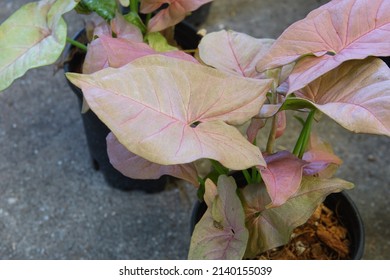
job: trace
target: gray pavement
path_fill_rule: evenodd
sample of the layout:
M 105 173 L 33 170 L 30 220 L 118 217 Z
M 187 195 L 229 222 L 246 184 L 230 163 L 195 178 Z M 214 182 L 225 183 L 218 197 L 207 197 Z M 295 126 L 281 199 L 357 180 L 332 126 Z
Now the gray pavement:
M 196 191 L 190 186 L 180 184 L 170 185 L 162 192 L 149 194 L 139 191 L 124 192 L 109 187 L 101 174 L 92 168 L 76 98 L 67 85 L 61 69 L 54 75 L 55 67 L 50 66 L 29 71 L 24 78 L 18 80 L 0 96 L 0 259 L 186 259 L 189 242 L 189 221 Z M 316 127 L 334 146 L 335 151 L 345 162 L 339 173 L 339 177 L 355 182 L 357 187 L 349 193 L 359 208 L 366 226 L 366 244 L 365 259 L 390 259 L 390 205 L 388 201 L 390 194 L 389 176 L 390 172 L 389 139 L 379 136 L 351 134 L 330 121 L 326 120 Z M 234 1 L 216 0 L 211 9 L 208 21 L 203 25 L 209 32 L 225 28 L 248 33 L 253 36 L 275 38 L 291 23 L 303 17 L 312 9 L 328 1 L 312 0 L 240 0 Z M 1 22 L 27 0 L 2 0 L 0 15 Z M 83 27 L 83 22 L 78 15 L 71 13 L 66 15 L 70 36 Z M 287 140 L 278 145 L 290 145 Z M 296 127 L 291 123 L 293 132 Z

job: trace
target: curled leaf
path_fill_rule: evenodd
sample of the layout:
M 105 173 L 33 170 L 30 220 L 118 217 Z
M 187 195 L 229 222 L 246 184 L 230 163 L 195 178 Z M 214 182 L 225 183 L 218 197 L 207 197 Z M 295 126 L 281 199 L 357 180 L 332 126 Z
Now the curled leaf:
M 341 164 L 342 164 L 342 160 L 333 153 L 332 147 L 328 144 L 324 142 L 318 137 L 314 134 L 311 134 L 309 143 L 308 149 L 304 154 L 302 158 L 305 161 L 309 163 L 304 167 L 303 174 L 307 176 L 310 175 L 317 175 L 323 178 L 330 178 Z
M 307 162 L 300 159 L 287 151 L 283 151 L 270 155 L 265 155 L 264 157 L 268 166 L 259 168 L 262 177 L 267 189 L 267 191 L 271 199 L 271 204 L 266 207 L 275 207 L 283 204 L 298 191 L 301 184 L 303 169 Z

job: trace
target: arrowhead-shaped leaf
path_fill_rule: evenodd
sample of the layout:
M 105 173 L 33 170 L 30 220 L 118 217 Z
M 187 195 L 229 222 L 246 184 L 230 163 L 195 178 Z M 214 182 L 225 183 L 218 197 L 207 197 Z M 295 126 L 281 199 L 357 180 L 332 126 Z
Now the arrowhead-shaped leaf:
M 274 41 L 273 39 L 257 39 L 243 33 L 222 30 L 222 31 L 210 33 L 203 37 L 199 45 L 199 55 L 203 62 L 222 71 L 245 77 L 258 78 L 264 78 L 264 75 L 256 71 L 256 65 L 259 60 L 270 48 Z
M 258 165 L 265 165 L 259 149 L 248 142 L 233 125 L 242 124 L 258 113 L 263 103 L 270 84 L 270 80 L 259 80 L 235 77 L 204 66 L 183 60 L 156 55 L 152 55 L 138 59 L 120 69 L 108 68 L 89 75 L 71 73 L 67 74 L 68 79 L 83 90 L 86 99 L 90 107 L 111 130 L 125 147 L 132 152 L 150 161 L 164 165 L 188 163 L 201 158 L 215 159 L 228 168 L 239 170 Z
M 390 135 L 390 71 L 386 64 L 379 59 L 373 58 L 368 58 L 364 60 L 349 61 L 319 78 L 297 93 L 297 97 L 307 100 L 328 116 L 347 129 L 354 132 L 368 133 Z
M 75 7 L 77 3 L 75 0 L 41 0 L 43 1 L 29 3 L 23 6 L 0 25 L 0 91 L 8 87 L 15 79 L 20 77 L 26 73 L 29 69 L 54 63 L 60 56 L 65 46 L 66 41 L 67 29 L 66 23 L 61 16 Z
M 198 178 L 196 169 L 193 163 L 178 165 L 160 165 L 149 161 L 130 152 L 121 144 L 119 142 L 113 133 L 110 133 L 107 137 L 107 152 L 110 159 L 110 163 L 119 171 L 124 175 L 136 179 L 157 179 L 164 175 L 170 175 L 187 181 L 196 186 L 198 186 Z
M 388 41 L 388 35 L 390 31 L 390 0 L 344 0 L 342 1 L 333 1 L 311 12 L 306 18 L 291 25 L 277 40 L 269 52 L 258 64 L 258 71 L 282 66 L 297 60 L 297 64 L 289 78 L 289 93 L 293 92 L 304 87 L 317 78 L 340 65 L 342 62 L 353 59 L 363 59 L 369 56 L 390 56 L 390 45 Z
M 249 231 L 249 241 L 245 257 L 251 258 L 265 251 L 285 244 L 289 241 L 292 231 L 298 226 L 306 222 L 320 203 L 331 193 L 352 188 L 353 184 L 337 178 L 331 179 L 322 179 L 314 177 L 303 177 L 299 191 L 283 205 L 278 207 L 265 209 L 265 206 L 271 201 L 264 186 L 260 185 L 249 185 L 240 190 L 244 201 L 244 207 L 246 218 L 246 224 Z
M 208 208 L 202 218 L 197 224 L 192 235 L 188 259 L 222 259 L 226 260 L 233 259 L 242 259 L 244 254 L 248 239 L 248 231 L 245 227 L 245 217 L 243 208 L 240 200 L 236 192 L 236 185 L 233 177 L 219 176 L 217 187 L 209 178 L 206 182 L 206 191 L 209 195 L 214 194 L 214 198 L 208 197 L 209 204 Z M 215 188 L 217 188 L 217 193 L 215 195 Z M 210 187 L 212 191 L 207 191 Z
M 283 204 L 292 196 L 296 193 L 300 186 L 302 178 L 303 168 L 307 163 L 287 151 L 282 151 L 271 155 L 264 155 L 268 167 L 260 167 L 259 169 L 263 180 L 266 186 L 269 195 L 271 199 L 271 204 L 266 207 L 276 207 Z

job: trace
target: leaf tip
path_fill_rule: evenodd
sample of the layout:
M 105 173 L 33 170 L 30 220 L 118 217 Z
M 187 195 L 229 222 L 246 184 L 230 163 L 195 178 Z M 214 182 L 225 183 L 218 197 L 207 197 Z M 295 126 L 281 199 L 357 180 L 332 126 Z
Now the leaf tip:
M 66 78 L 73 84 L 79 87 L 80 87 L 81 83 L 80 84 L 82 74 L 70 72 L 66 73 L 65 74 Z

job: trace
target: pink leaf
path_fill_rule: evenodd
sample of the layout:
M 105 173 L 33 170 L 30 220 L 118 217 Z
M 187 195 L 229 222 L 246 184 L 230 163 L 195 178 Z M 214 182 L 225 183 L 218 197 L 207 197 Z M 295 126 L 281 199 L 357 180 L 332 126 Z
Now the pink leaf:
M 133 47 L 132 51 L 136 50 L 138 54 L 140 53 L 139 49 L 144 51 L 145 47 L 141 47 L 143 43 L 143 35 L 137 27 L 129 23 L 118 13 L 115 18 L 111 21 L 111 25 L 109 25 L 104 21 L 98 24 L 90 23 L 90 25 L 94 26 L 93 35 L 93 39 L 88 46 L 88 49 L 83 66 L 83 74 L 90 74 L 109 66 L 113 67 L 117 67 L 119 66 L 109 65 L 108 56 L 109 56 L 107 44 L 102 44 L 108 41 L 110 37 L 115 42 L 118 40 L 123 40 L 119 42 L 128 42 L 128 44 L 139 47 L 137 48 Z M 112 38 L 113 31 L 115 33 L 117 38 Z M 115 63 L 118 65 L 123 65 L 126 63 Z M 116 61 L 122 59 L 117 57 Z M 135 57 L 128 53 L 128 56 Z M 104 42 L 100 39 L 105 38 Z
M 384 0 L 346 0 L 342 1 L 333 1 L 311 12 L 306 18 L 291 25 L 277 40 L 267 55 L 257 65 L 259 71 L 282 66 L 297 60 L 297 64 L 289 78 L 289 93 L 293 92 L 304 87 L 317 78 L 340 65 L 344 61 L 355 59 L 363 59 L 369 56 L 390 56 L 390 46 L 387 39 L 390 30 L 390 1 Z
M 276 136 L 275 134 L 276 139 L 280 137 L 284 134 L 286 127 L 286 123 L 287 121 L 286 116 L 286 112 L 284 111 L 282 111 L 277 113 L 277 123 Z
M 299 97 L 308 100 L 320 110 L 334 120 L 347 129 L 354 132 L 368 133 L 390 135 L 390 71 L 386 64 L 379 59 L 373 58 L 368 58 L 364 60 L 349 61 L 319 78 L 296 94 Z
M 105 52 L 108 58 L 109 63 L 110 67 L 119 68 L 136 59 L 148 55 L 157 53 L 145 43 L 134 42 L 130 42 L 126 40 L 122 39 L 106 37 L 107 36 L 101 36 L 100 39 L 105 49 Z
M 90 74 L 105 68 L 109 66 L 107 54 L 103 45 L 102 44 L 101 40 L 98 38 L 94 40 L 88 45 L 88 50 L 84 61 L 83 66 L 82 72 L 85 74 Z
M 117 38 L 113 38 L 105 36 L 102 36 L 100 39 L 105 49 L 104 51 L 107 55 L 110 67 L 119 68 L 136 59 L 148 55 L 157 54 L 158 52 L 153 49 L 148 45 L 144 43 L 139 43 Z M 171 57 L 174 57 L 196 63 L 199 63 L 195 58 L 181 51 L 171 51 L 169 52 L 160 53 L 160 54 Z
M 112 31 L 111 27 L 106 21 L 102 20 L 100 22 L 94 23 L 93 34 L 92 39 L 96 38 L 94 37 L 99 37 L 103 35 L 110 36 L 112 35 Z
M 233 74 L 245 77 L 258 78 L 264 78 L 264 75 L 256 71 L 256 65 L 259 60 L 269 49 L 274 41 L 273 39 L 257 39 L 243 33 L 222 30 L 222 31 L 210 33 L 203 37 L 199 45 L 199 54 L 203 62 L 220 70 Z
M 110 133 L 107 137 L 107 150 L 110 161 L 111 164 L 124 175 L 136 179 L 157 179 L 164 175 L 170 175 L 187 181 L 198 187 L 197 172 L 193 163 L 178 165 L 161 165 L 153 163 L 128 151 L 117 139 L 113 133 Z
M 190 1 L 186 0 L 141 0 L 141 12 L 146 14 L 153 12 L 159 8 L 164 4 L 170 4 L 167 8 L 160 10 L 149 22 L 148 26 L 149 32 L 155 32 L 160 31 L 166 28 L 174 25 L 178 23 L 183 20 L 188 13 L 197 9 L 202 5 L 212 1 L 213 0 L 194 0 Z
M 245 217 L 243 207 L 239 198 L 236 192 L 236 185 L 233 177 L 219 176 L 217 187 L 209 178 L 206 182 L 206 191 L 208 195 L 208 209 L 196 226 L 192 236 L 188 259 L 220 259 L 224 260 L 235 259 L 241 260 L 245 252 L 246 245 L 248 240 L 248 231 L 245 226 Z M 214 194 L 214 198 L 210 196 Z M 215 191 L 217 188 L 217 194 Z
M 126 21 L 123 16 L 119 13 L 116 13 L 116 14 L 115 18 L 110 22 L 112 31 L 113 32 L 115 33 L 117 38 L 121 38 L 129 41 L 136 42 L 140 43 L 143 42 L 143 37 L 142 33 L 139 28 L 132 24 Z
M 264 119 L 256 118 L 252 118 L 246 132 L 248 141 L 253 144 L 256 139 L 258 131 L 265 126 L 265 121 Z
M 117 68 L 123 66 L 136 59 L 148 55 L 157 54 L 158 52 L 153 49 L 148 45 L 144 43 L 135 41 L 129 41 L 128 39 L 120 38 L 113 38 L 109 36 L 101 34 L 100 37 L 92 41 L 88 48 L 88 50 L 83 67 L 83 74 L 90 74 L 107 67 L 112 67 Z M 181 51 L 171 51 L 160 53 L 160 54 L 171 57 L 174 57 L 196 63 L 199 63 L 195 58 Z
M 107 68 L 90 75 L 84 75 L 72 73 L 67 74 L 68 79 L 82 89 L 90 107 L 111 130 L 128 150 L 150 161 L 164 165 L 183 164 L 203 158 L 215 159 L 228 168 L 239 170 L 259 165 L 266 165 L 258 148 L 247 141 L 233 125 L 242 124 L 258 113 L 265 100 L 271 81 L 265 80 L 246 79 L 229 75 L 199 64 L 159 55 L 150 55 L 136 60 L 120 68 Z
M 264 157 L 268 167 L 261 167 L 260 171 L 262 178 L 265 183 L 267 190 L 272 202 L 269 206 L 276 207 L 281 205 L 297 192 L 301 183 L 303 167 L 308 163 L 296 157 L 287 151 L 283 151 L 270 155 Z

